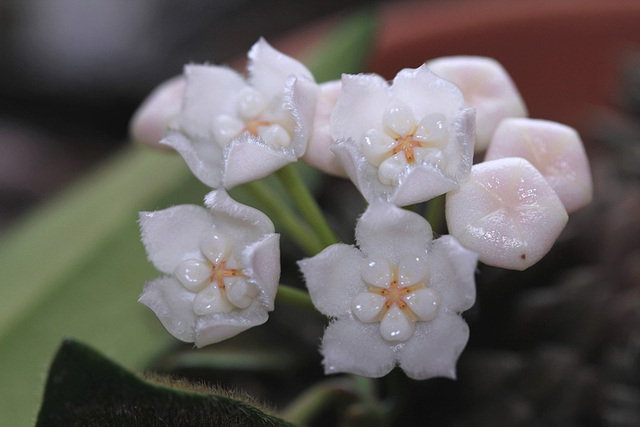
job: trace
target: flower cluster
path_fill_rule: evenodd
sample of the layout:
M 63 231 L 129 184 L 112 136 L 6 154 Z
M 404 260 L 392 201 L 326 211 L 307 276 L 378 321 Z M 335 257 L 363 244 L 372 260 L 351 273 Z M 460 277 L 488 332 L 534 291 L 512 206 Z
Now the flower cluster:
M 140 301 L 153 310 L 167 330 L 177 338 L 201 346 L 221 341 L 266 321 L 280 285 L 279 237 L 270 219 L 262 212 L 234 201 L 225 190 L 266 176 L 299 159 L 329 174 L 351 178 L 369 205 L 355 226 L 356 246 L 333 243 L 298 261 L 313 305 L 330 319 L 321 346 L 326 373 L 348 372 L 379 378 L 398 365 L 412 378 L 455 377 L 455 364 L 468 339 L 469 329 L 460 314 L 475 304 L 475 273 L 477 261 L 510 269 L 526 269 L 546 255 L 567 222 L 568 214 L 590 203 L 592 189 L 588 162 L 578 134 L 572 128 L 551 122 L 526 118 L 527 110 L 507 72 L 493 59 L 474 57 L 439 58 L 414 69 L 402 69 L 391 83 L 374 74 L 344 75 L 341 80 L 318 84 L 307 67 L 259 40 L 249 52 L 248 78 L 224 66 L 187 65 L 183 77 L 175 78 L 153 93 L 133 119 L 132 134 L 143 142 L 173 147 L 196 176 L 214 190 L 205 197 L 206 208 L 189 205 L 140 214 L 142 238 L 150 259 L 166 276 L 146 284 Z M 435 239 L 429 221 L 404 207 L 428 201 L 443 195 L 449 234 Z M 484 162 L 474 164 L 474 153 L 484 153 Z

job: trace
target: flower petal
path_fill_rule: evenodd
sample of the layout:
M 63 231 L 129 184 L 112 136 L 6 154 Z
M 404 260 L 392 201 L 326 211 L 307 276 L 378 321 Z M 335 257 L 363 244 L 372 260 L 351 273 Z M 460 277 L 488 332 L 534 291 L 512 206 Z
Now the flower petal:
M 156 315 L 168 332 L 178 339 L 187 342 L 193 342 L 195 339 L 194 326 L 196 320 L 196 316 L 193 310 L 193 301 L 195 294 L 187 290 L 175 279 L 171 277 L 162 277 L 146 283 L 142 293 L 138 301 L 151 309 Z
M 133 116 L 130 123 L 130 133 L 134 141 L 157 148 L 166 148 L 158 144 L 169 127 L 178 117 L 181 107 L 181 102 L 185 87 L 186 82 L 184 76 L 176 76 L 162 83 L 149 94 L 136 111 Z
M 430 287 L 426 288 L 418 289 L 403 298 L 411 310 L 420 321 L 431 321 L 437 314 L 441 305 L 441 298 L 440 294 L 441 293 Z
M 261 309 L 255 300 L 249 308 L 242 310 L 235 310 L 231 312 L 199 317 L 196 322 L 196 329 L 195 344 L 198 348 L 211 344 L 219 342 L 234 336 L 248 329 L 265 323 L 268 319 L 268 315 L 267 310 Z
M 304 276 L 310 296 L 316 308 L 324 314 L 331 317 L 352 317 L 351 303 L 358 294 L 366 290 L 360 271 L 360 266 L 363 260 L 363 256 L 358 249 L 346 244 L 333 244 L 312 258 L 307 258 L 298 262 L 299 267 Z
M 405 343 L 399 353 L 399 363 L 401 367 L 410 378 L 421 380 L 436 377 L 456 378 L 456 363 L 468 340 L 469 332 L 468 326 L 460 316 L 448 313 L 438 314 L 434 320 L 427 322 L 418 322 L 416 330 L 411 339 Z
M 245 133 L 238 138 L 230 142 L 224 153 L 224 169 L 223 184 L 224 188 L 230 189 L 238 185 L 260 179 L 265 177 L 289 163 L 293 162 L 297 159 L 291 150 L 281 149 L 276 149 L 268 145 L 258 138 Z
M 281 95 L 283 89 L 287 80 L 291 75 L 310 81 L 314 81 L 313 75 L 303 64 L 293 58 L 282 53 L 275 49 L 264 39 L 260 37 L 260 40 L 253 45 L 248 54 L 249 62 L 247 68 L 249 72 L 249 82 L 269 100 Z
M 237 94 L 247 85 L 242 76 L 236 72 L 226 67 L 206 65 L 187 65 L 184 72 L 186 79 L 186 85 L 182 105 L 180 117 L 175 129 L 183 132 L 192 137 L 210 138 L 211 126 L 214 118 L 221 114 L 236 115 Z
M 475 302 L 476 296 L 475 273 L 477 266 L 478 254 L 465 248 L 452 235 L 446 235 L 434 240 L 433 245 L 429 252 L 427 260 L 431 274 L 429 286 L 440 293 L 441 305 L 454 312 L 462 312 L 472 307 Z
M 417 120 L 421 121 L 425 116 L 439 112 L 447 117 L 455 117 L 460 109 L 464 108 L 464 98 L 457 86 L 433 73 L 424 64 L 416 69 L 404 69 L 399 72 L 394 79 L 390 89 L 392 97 L 401 101 L 410 106 Z
M 179 131 L 170 129 L 165 136 L 160 142 L 160 144 L 172 147 L 180 154 L 191 171 L 201 182 L 212 188 L 218 188 L 222 186 L 222 180 L 223 152 L 218 143 L 213 140 L 213 137 L 190 137 Z
M 382 377 L 391 371 L 395 365 L 395 354 L 392 346 L 381 337 L 378 324 L 365 324 L 356 320 L 346 319 L 333 321 L 325 331 L 321 351 L 324 357 L 323 363 L 326 375 L 343 372 L 356 374 L 371 377 Z
M 188 258 L 203 259 L 199 249 L 200 236 L 206 231 L 213 227 L 213 220 L 209 212 L 203 207 L 192 205 L 181 205 L 154 212 L 140 212 L 139 217 L 142 237 L 149 259 L 158 270 L 171 275 L 180 262 Z
M 367 131 L 374 128 L 382 129 L 383 121 L 383 116 L 389 102 L 388 84 L 382 77 L 372 74 L 346 75 L 342 76 L 342 90 L 331 117 L 330 125 L 332 137 L 336 140 L 351 138 L 357 141 Z
M 235 242 L 241 242 L 247 244 L 262 240 L 266 234 L 270 234 L 274 232 L 274 226 L 269 217 L 260 211 L 252 207 L 240 203 L 231 198 L 224 189 L 220 189 L 212 191 L 205 196 L 205 204 L 211 211 L 215 220 L 215 226 L 223 228 L 223 234 L 232 237 Z
M 425 219 L 416 213 L 400 208 L 380 200 L 376 200 L 368 208 L 357 223 L 355 233 L 358 244 L 365 255 L 369 256 L 384 257 L 396 265 L 403 254 L 414 253 L 429 246 L 433 237 L 431 227 Z
M 259 299 L 266 309 L 270 311 L 274 309 L 274 302 L 278 288 L 280 277 L 280 259 L 279 238 L 279 234 L 268 234 L 261 240 L 249 246 L 244 250 L 243 255 L 244 265 L 246 266 L 245 273 L 260 292 Z

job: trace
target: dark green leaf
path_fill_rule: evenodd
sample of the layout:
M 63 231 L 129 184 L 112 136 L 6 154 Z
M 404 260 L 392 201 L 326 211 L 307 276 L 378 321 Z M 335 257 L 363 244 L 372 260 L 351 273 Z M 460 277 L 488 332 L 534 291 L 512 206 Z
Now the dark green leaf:
M 126 370 L 83 344 L 67 339 L 61 347 L 50 369 L 43 402 L 37 421 L 37 426 L 176 426 L 292 426 L 286 422 L 249 403 L 225 395 L 199 392 L 175 388 L 143 379 Z

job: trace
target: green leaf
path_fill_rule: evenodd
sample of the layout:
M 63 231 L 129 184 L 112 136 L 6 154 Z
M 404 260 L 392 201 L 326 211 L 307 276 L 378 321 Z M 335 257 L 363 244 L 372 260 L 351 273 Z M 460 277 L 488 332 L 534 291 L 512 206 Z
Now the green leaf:
M 67 339 L 62 345 L 51 367 L 45 390 L 44 400 L 37 421 L 37 426 L 68 426 L 81 425 L 104 426 L 142 426 L 163 425 L 186 426 L 292 426 L 286 422 L 251 404 L 223 394 L 191 391 L 145 380 L 126 370 L 85 345 Z

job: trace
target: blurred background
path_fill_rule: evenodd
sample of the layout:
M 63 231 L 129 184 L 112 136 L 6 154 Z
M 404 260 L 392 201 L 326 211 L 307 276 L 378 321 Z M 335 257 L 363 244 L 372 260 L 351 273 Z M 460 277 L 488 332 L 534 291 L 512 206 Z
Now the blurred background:
M 162 81 L 180 73 L 185 63 L 196 62 L 224 63 L 245 53 L 261 35 L 271 40 L 291 30 L 345 9 L 373 2 L 369 0 L 342 1 L 334 0 L 312 0 L 303 2 L 292 0 L 135 0 L 5 0 L 0 3 L 0 183 L 0 235 L 12 221 L 39 201 L 55 192 L 127 141 L 128 122 L 135 109 L 149 92 Z

